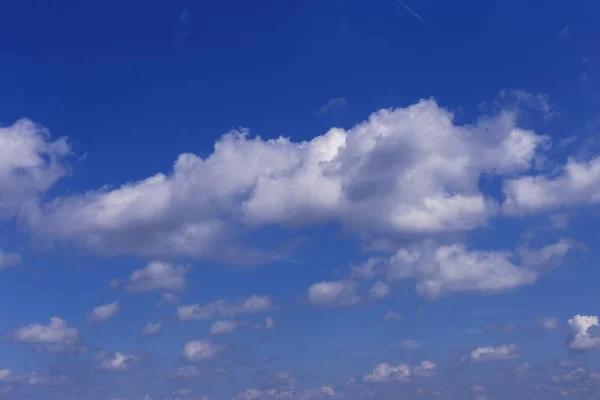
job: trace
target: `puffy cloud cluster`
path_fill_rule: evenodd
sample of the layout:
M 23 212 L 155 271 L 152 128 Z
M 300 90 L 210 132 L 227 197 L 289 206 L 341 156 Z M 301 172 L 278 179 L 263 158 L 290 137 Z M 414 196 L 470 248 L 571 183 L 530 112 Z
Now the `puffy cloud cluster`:
M 128 355 L 118 352 L 116 352 L 103 361 L 99 366 L 100 369 L 114 371 L 120 371 L 129 369 L 132 365 L 138 358 L 134 356 Z
M 69 327 L 66 321 L 58 317 L 52 317 L 47 325 L 33 324 L 16 329 L 5 335 L 4 339 L 13 341 L 46 344 L 61 344 L 65 345 L 72 344 L 78 341 L 79 337 L 78 329 L 74 327 Z
M 502 111 L 493 116 L 480 118 L 471 125 L 455 125 L 452 114 L 432 100 L 424 100 L 405 108 L 380 110 L 349 130 L 335 128 L 307 142 L 294 142 L 286 138 L 264 140 L 258 137 L 250 138 L 246 131 L 230 132 L 216 142 L 213 153 L 205 159 L 185 152 L 179 156 L 169 174 L 160 173 L 137 182 L 126 183 L 114 190 L 102 189 L 58 199 L 38 207 L 29 207 L 22 217 L 36 234 L 52 239 L 70 241 L 103 253 L 131 253 L 151 257 L 182 256 L 194 258 L 257 256 L 254 252 L 232 247 L 229 235 L 233 227 L 250 229 L 271 224 L 306 224 L 339 220 L 347 229 L 369 235 L 391 234 L 418 235 L 468 230 L 480 226 L 500 210 L 498 201 L 481 192 L 478 182 L 483 175 L 493 174 L 502 177 L 529 171 L 538 148 L 546 142 L 547 138 L 517 127 L 515 113 Z
M 349 306 L 357 304 L 360 301 L 360 297 L 356 293 L 357 286 L 354 282 L 346 280 L 348 281 L 325 281 L 313 284 L 308 290 L 308 300 L 311 304 L 321 306 L 334 307 Z
M 362 377 L 365 382 L 379 383 L 396 381 L 397 382 L 406 382 L 413 376 L 430 376 L 434 374 L 437 368 L 436 364 L 428 361 L 422 361 L 418 366 L 412 367 L 407 364 L 400 364 L 393 366 L 388 363 L 382 363 L 376 366 L 371 373 Z
M 568 348 L 575 351 L 585 351 L 600 348 L 600 328 L 598 316 L 575 315 L 574 317 L 568 320 L 568 324 L 570 325 L 572 332 L 567 344 Z
M 260 313 L 268 311 L 272 308 L 272 302 L 269 296 L 252 295 L 235 303 L 231 303 L 223 299 L 212 302 L 203 306 L 196 304 L 180 306 L 177 309 L 178 318 L 182 321 L 209 319 L 216 316 L 233 317 L 240 314 L 247 314 Z

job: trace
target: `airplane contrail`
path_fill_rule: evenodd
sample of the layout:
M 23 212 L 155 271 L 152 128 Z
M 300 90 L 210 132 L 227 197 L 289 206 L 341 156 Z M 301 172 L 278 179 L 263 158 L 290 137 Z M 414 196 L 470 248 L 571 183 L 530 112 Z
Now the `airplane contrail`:
M 432 31 L 436 32 L 435 28 L 419 15 L 405 4 L 403 1 L 399 0 L 396 1 L 402 6 L 409 12 L 429 27 Z

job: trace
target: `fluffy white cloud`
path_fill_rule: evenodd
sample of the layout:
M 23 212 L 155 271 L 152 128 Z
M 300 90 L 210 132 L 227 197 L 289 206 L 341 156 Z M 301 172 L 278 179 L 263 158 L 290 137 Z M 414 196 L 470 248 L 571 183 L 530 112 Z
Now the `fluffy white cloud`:
M 181 354 L 189 361 L 196 361 L 208 359 L 212 358 L 216 355 L 222 350 L 222 346 L 212 344 L 209 340 L 205 339 L 196 340 L 185 343 L 184 348 Z
M 574 317 L 568 320 L 568 324 L 570 325 L 572 332 L 568 342 L 568 349 L 576 351 L 585 351 L 593 349 L 600 348 L 600 328 L 598 316 L 575 315 Z
M 160 322 L 154 323 L 150 322 L 146 324 L 142 330 L 141 329 L 140 336 L 144 337 L 151 336 L 156 334 L 161 330 L 163 326 L 162 322 L 158 321 Z
M 252 295 L 233 304 L 224 299 L 215 301 L 203 306 L 196 304 L 181 306 L 178 307 L 177 312 L 179 319 L 182 321 L 209 319 L 219 315 L 226 317 L 233 317 L 239 314 L 247 314 L 260 313 L 268 311 L 272 308 L 272 303 L 269 296 Z
M 225 334 L 230 334 L 236 329 L 240 326 L 240 323 L 236 321 L 226 320 L 221 320 L 213 323 L 211 327 L 210 331 L 212 335 Z
M 541 175 L 520 177 L 506 181 L 504 185 L 504 191 L 507 197 L 503 206 L 507 213 L 514 214 L 543 211 L 565 206 L 581 204 L 596 204 L 600 202 L 600 156 L 588 162 L 580 162 L 573 159 L 568 160 L 562 172 L 556 176 L 547 176 Z
M 120 308 L 119 302 L 113 302 L 108 304 L 95 307 L 87 316 L 90 323 L 104 323 L 118 312 Z
M 133 362 L 137 360 L 137 357 L 126 355 L 120 352 L 116 352 L 108 358 L 102 362 L 98 367 L 105 370 L 119 371 L 124 370 L 131 368 Z
M 411 374 L 411 370 L 409 365 L 405 364 L 401 364 L 393 366 L 388 363 L 382 363 L 377 365 L 370 374 L 364 376 L 363 380 L 367 382 L 373 382 L 380 383 L 378 382 L 399 381 L 406 381 L 410 378 Z
M 51 142 L 48 132 L 43 128 L 26 119 L 18 121 L 11 126 L 5 127 L 0 127 L 0 218 L 8 218 L 14 216 L 25 206 L 31 206 L 30 202 L 36 202 L 41 194 L 49 189 L 62 177 L 67 173 L 61 162 L 70 152 L 69 146 L 64 138 Z
M 5 336 L 5 339 L 15 341 L 48 344 L 72 344 L 78 341 L 79 335 L 77 328 L 68 326 L 67 322 L 62 319 L 57 317 L 52 317 L 47 325 L 33 324 L 16 329 L 12 331 Z
M 521 249 L 519 253 L 522 262 L 520 266 L 513 261 L 514 254 L 510 252 L 494 251 L 474 251 L 468 250 L 462 245 L 436 245 L 432 242 L 428 242 L 408 248 L 399 250 L 396 254 L 386 261 L 386 274 L 388 280 L 393 281 L 404 279 L 415 279 L 417 292 L 425 297 L 433 299 L 450 292 L 467 291 L 500 292 L 536 282 L 543 270 L 559 262 L 573 245 L 567 241 L 561 241 L 556 244 L 547 246 L 539 250 Z
M 129 278 L 126 290 L 134 292 L 146 292 L 154 290 L 181 290 L 185 289 L 186 285 L 185 275 L 189 272 L 190 268 L 187 266 L 175 266 L 169 263 L 154 261 L 150 261 L 144 268 L 134 271 Z
M 558 329 L 558 321 L 556 317 L 544 317 L 540 318 L 539 323 L 540 327 L 546 330 L 554 330 Z
M 0 249 L 0 270 L 4 268 L 5 268 L 17 265 L 21 263 L 21 257 L 19 254 L 13 253 L 7 253 Z
M 393 366 L 388 363 L 382 363 L 376 366 L 370 374 L 364 376 L 363 380 L 367 382 L 379 383 L 396 381 L 405 382 L 409 380 L 413 376 L 430 376 L 434 374 L 437 368 L 437 365 L 429 361 L 422 361 L 417 367 L 412 368 L 407 364 L 400 364 Z
M 482 347 L 478 347 L 471 350 L 468 356 L 470 360 L 478 362 L 481 361 L 504 360 L 513 359 L 521 356 L 519 347 L 515 344 L 508 344 L 496 347 L 486 346 Z
M 452 114 L 431 100 L 425 100 L 406 108 L 383 109 L 349 130 L 334 128 L 308 142 L 294 142 L 285 138 L 266 140 L 251 138 L 244 131 L 227 133 L 215 145 L 213 153 L 205 159 L 189 153 L 179 155 L 168 175 L 160 173 L 137 182 L 126 183 L 113 190 L 102 189 L 59 199 L 39 207 L 29 207 L 22 217 L 35 234 L 52 239 L 70 241 L 103 253 L 131 253 L 151 257 L 182 256 L 196 258 L 217 257 L 239 258 L 257 256 L 231 244 L 229 234 L 270 224 L 306 224 L 331 220 L 339 221 L 348 229 L 365 235 L 438 233 L 469 230 L 484 224 L 489 216 L 497 212 L 497 202 L 482 193 L 478 185 L 482 174 L 504 176 L 528 171 L 538 148 L 547 138 L 517 127 L 515 112 L 501 112 L 494 116 L 481 118 L 469 125 L 454 125 Z
M 308 290 L 308 300 L 311 304 L 319 306 L 335 307 L 339 307 L 355 305 L 360 301 L 360 297 L 356 293 L 356 284 L 351 281 L 323 281 L 310 286 Z

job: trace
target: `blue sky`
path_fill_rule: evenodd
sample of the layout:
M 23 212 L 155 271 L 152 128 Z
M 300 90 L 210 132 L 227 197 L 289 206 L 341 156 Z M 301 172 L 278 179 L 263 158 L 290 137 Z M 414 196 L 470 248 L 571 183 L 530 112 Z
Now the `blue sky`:
M 28 1 L 6 2 L 0 6 L 0 271 L 0 398 L 98 400 L 432 399 L 591 398 L 600 394 L 597 245 L 600 192 L 598 14 L 600 6 L 592 1 L 561 2 L 399 1 L 179 1 L 109 2 Z

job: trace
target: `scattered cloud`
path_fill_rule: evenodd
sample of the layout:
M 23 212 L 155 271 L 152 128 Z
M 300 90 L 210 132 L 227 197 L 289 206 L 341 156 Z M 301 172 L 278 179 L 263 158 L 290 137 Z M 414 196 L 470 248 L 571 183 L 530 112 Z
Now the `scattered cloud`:
M 98 368 L 113 371 L 119 371 L 126 370 L 131 368 L 133 362 L 137 360 L 137 357 L 126 355 L 120 352 L 116 352 L 101 363 Z
M 155 261 L 151 261 L 144 268 L 134 271 L 129 278 L 126 289 L 133 292 L 148 292 L 154 290 L 183 290 L 186 286 L 185 276 L 190 270 L 189 266 L 177 266 L 167 263 Z
M 174 379 L 188 379 L 200 377 L 201 375 L 200 371 L 197 366 L 184 366 L 186 367 L 182 367 L 178 368 L 176 372 L 168 376 L 171 378 Z
M 360 301 L 360 297 L 356 293 L 356 285 L 350 281 L 324 281 L 311 285 L 308 291 L 308 300 L 312 305 L 332 307 L 339 307 L 355 305 Z
M 519 347 L 515 344 L 508 344 L 495 347 L 488 346 L 482 347 L 478 347 L 471 350 L 468 356 L 469 360 L 477 362 L 487 361 L 502 360 L 507 360 L 517 358 L 521 356 Z
M 210 331 L 212 335 L 225 334 L 230 334 L 241 325 L 239 322 L 230 320 L 221 320 L 213 323 L 211 327 Z
M 313 114 L 318 116 L 323 115 L 336 108 L 340 108 L 344 107 L 347 103 L 346 99 L 342 97 L 337 97 L 339 98 L 333 98 L 329 100 L 324 104 L 316 111 Z
M 160 308 L 161 307 L 166 304 L 169 305 L 174 305 L 179 303 L 179 298 L 176 296 L 170 293 L 164 293 L 163 292 L 161 301 L 157 304 Z
M 216 316 L 233 317 L 240 314 L 249 314 L 266 312 L 273 308 L 270 296 L 253 295 L 245 299 L 242 299 L 236 303 L 230 303 L 226 300 L 218 300 L 203 306 L 196 304 L 178 307 L 177 312 L 178 318 L 182 321 L 209 319 Z
M 76 327 L 69 327 L 66 321 L 57 317 L 52 317 L 47 325 L 33 324 L 16 329 L 5 335 L 4 339 L 12 341 L 23 342 L 47 344 L 63 344 L 65 345 L 72 344 L 78 341 L 80 335 Z
M 160 322 L 154 323 L 150 322 L 146 324 L 140 333 L 140 336 L 145 337 L 152 336 L 158 333 L 159 333 L 163 326 L 163 323 L 159 321 Z
M 118 312 L 120 308 L 119 302 L 114 302 L 96 307 L 87 315 L 89 323 L 104 323 Z
M 403 318 L 402 314 L 395 312 L 390 309 L 389 308 L 384 317 L 385 320 L 402 320 Z
M 181 354 L 189 361 L 197 361 L 209 359 L 214 357 L 224 348 L 220 345 L 215 345 L 211 343 L 208 339 L 202 339 L 200 340 L 196 340 L 185 343 L 184 348 Z
M 393 366 L 388 363 L 382 363 L 376 366 L 371 373 L 363 377 L 364 382 L 378 383 L 382 383 L 394 381 L 407 382 L 413 376 L 430 376 L 434 374 L 437 367 L 434 363 L 427 361 L 423 361 L 416 367 L 412 368 L 407 364 L 400 364 Z
M 397 347 L 398 347 L 410 350 L 418 348 L 422 346 L 424 344 L 420 341 L 411 339 L 405 339 L 397 343 L 392 344 L 392 346 Z
M 370 296 L 374 298 L 378 298 L 378 299 L 386 297 L 390 294 L 391 289 L 389 284 L 386 283 L 381 281 L 376 281 L 373 285 L 369 291 Z

